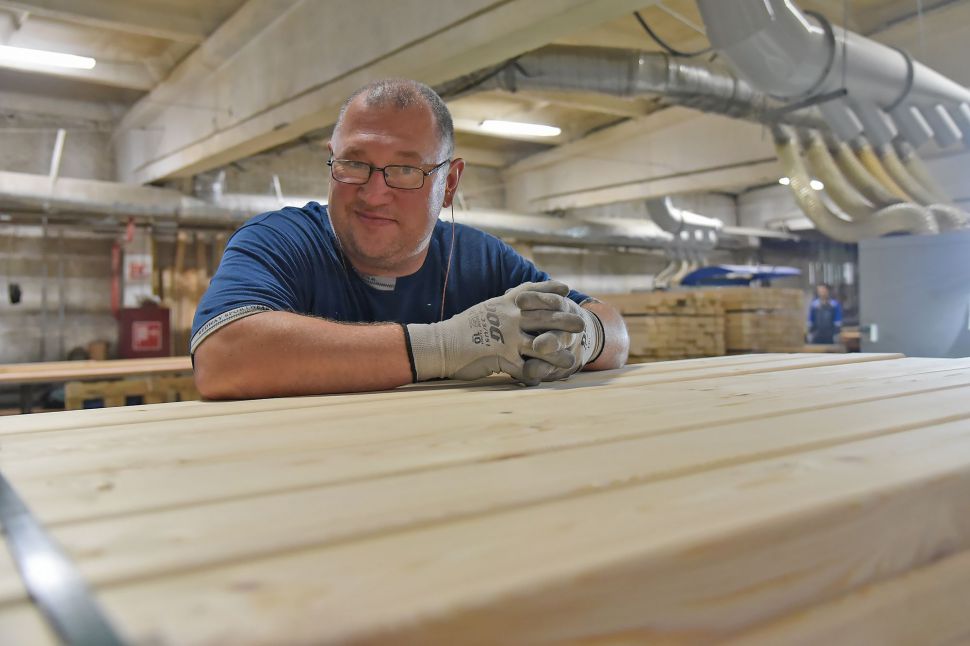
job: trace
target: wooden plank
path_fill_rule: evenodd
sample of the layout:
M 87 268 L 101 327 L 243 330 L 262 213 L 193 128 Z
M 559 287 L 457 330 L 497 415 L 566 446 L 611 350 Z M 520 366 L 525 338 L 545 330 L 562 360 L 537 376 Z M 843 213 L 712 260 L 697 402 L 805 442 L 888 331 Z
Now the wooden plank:
M 818 644 L 851 644 L 860 646 L 892 644 L 898 646 L 926 646 L 967 643 L 966 637 L 970 636 L 970 613 L 967 608 L 970 597 L 970 552 L 965 551 L 892 579 L 864 587 L 839 599 L 798 612 L 731 640 L 729 646 L 772 646 L 779 643 L 788 646 L 814 646 Z
M 766 372 L 895 360 L 903 356 L 898 354 L 855 354 L 837 358 L 783 354 L 751 355 L 695 359 L 628 366 L 619 370 L 581 373 L 573 376 L 567 381 L 543 384 L 535 389 L 542 391 L 587 387 L 612 387 L 620 380 L 636 380 L 641 383 L 660 383 Z M 436 382 L 416 385 L 386 392 L 269 399 L 240 402 L 185 402 L 152 409 L 151 419 L 156 421 L 194 419 L 230 414 L 291 410 L 348 403 L 380 402 L 411 401 L 421 393 L 436 397 L 440 391 L 479 393 L 483 391 L 501 391 L 517 394 L 522 388 L 505 378 L 495 378 L 476 382 Z M 0 418 L 0 437 L 18 433 L 64 430 L 125 424 L 143 420 L 145 409 L 133 408 L 128 410 L 110 410 L 86 411 L 82 418 L 71 412 L 54 412 L 25 416 L 11 416 Z
M 969 376 L 958 370 L 920 376 L 904 370 L 894 378 L 884 372 L 860 373 L 860 384 L 845 383 L 837 395 L 828 393 L 831 377 L 816 385 L 814 398 L 806 395 L 809 376 L 800 371 L 772 374 L 753 384 L 734 378 L 684 388 L 671 383 L 632 395 L 624 389 L 528 391 L 529 397 L 502 397 L 509 393 L 492 393 L 474 410 L 462 405 L 462 422 L 448 423 L 456 410 L 449 399 L 420 401 L 414 408 L 368 404 L 368 416 L 351 406 L 296 410 L 283 417 L 277 412 L 209 418 L 194 426 L 147 423 L 130 427 L 116 427 L 85 434 L 44 434 L 40 439 L 9 437 L 4 444 L 8 473 L 45 523 L 58 523 L 216 499 L 393 474 L 454 464 L 687 430 L 717 423 L 744 421 L 902 395 L 922 389 L 949 388 L 967 384 Z M 339 457 L 348 454 L 371 456 L 362 462 Z M 253 472 L 272 473 L 272 480 L 250 477 Z
M 0 367 L 0 384 L 18 384 L 52 382 L 157 374 L 173 372 L 191 372 L 192 368 L 190 357 L 165 357 L 154 359 L 146 359 L 64 362 L 44 362 L 25 364 L 8 364 Z
M 243 561 L 278 552 L 318 547 L 422 525 L 562 499 L 645 482 L 653 482 L 826 447 L 970 417 L 970 387 L 966 387 L 856 405 L 751 422 L 717 425 L 697 430 L 518 457 L 500 457 L 495 460 L 338 485 L 293 490 L 208 504 L 166 509 L 91 522 L 55 526 L 56 536 L 87 578 L 99 584 L 160 575 L 234 561 Z M 382 454 L 342 455 L 336 457 L 360 463 L 383 460 Z M 13 589 L 0 576 L 0 602 L 10 602 Z M 293 509 L 312 509 L 326 515 L 327 523 L 321 523 L 319 514 L 294 514 Z
M 309 549 L 222 567 L 104 587 L 99 596 L 121 628 L 136 639 L 184 644 L 288 641 L 366 643 L 477 643 L 554 641 L 635 628 L 660 638 L 706 643 L 842 592 L 894 576 L 970 546 L 970 427 L 963 421 L 805 453 L 476 517 L 315 549 Z
M 341 449 L 367 452 L 374 446 L 404 446 L 406 465 L 395 464 L 396 468 L 423 468 L 422 458 L 429 463 L 456 458 L 452 452 L 426 451 L 423 458 L 406 451 L 409 444 L 459 446 L 469 458 L 480 441 L 512 435 L 512 443 L 527 442 L 516 449 L 534 451 L 701 426 L 721 421 L 745 420 L 919 390 L 911 381 L 912 371 L 894 363 L 897 373 L 859 371 L 867 366 L 852 366 L 864 382 L 869 375 L 871 393 L 846 385 L 837 397 L 824 394 L 834 376 L 800 371 L 763 375 L 752 381 L 729 378 L 689 385 L 659 384 L 630 398 L 624 388 L 530 391 L 528 399 L 520 392 L 496 392 L 470 402 L 447 398 L 368 404 L 366 418 L 348 401 L 332 407 L 293 410 L 282 417 L 277 411 L 208 417 L 193 425 L 151 422 L 58 434 L 8 436 L 3 443 L 9 472 L 21 486 L 30 486 L 34 504 L 46 522 L 66 519 L 49 515 L 43 499 L 60 499 L 59 488 L 71 493 L 62 503 L 92 513 L 119 513 L 124 482 L 145 480 L 152 473 L 165 473 L 176 465 L 182 472 L 230 469 L 271 460 L 287 478 L 320 477 L 313 461 Z M 426 424 L 419 416 L 430 415 L 442 420 L 453 419 L 455 409 L 479 408 L 458 424 Z M 205 479 L 214 487 L 255 486 L 251 479 Z M 961 372 L 949 370 L 933 388 L 957 384 Z M 163 487 L 138 497 L 147 505 L 171 489 Z M 602 422 L 612 424 L 591 435 L 587 427 Z M 819 401 L 806 400 L 806 391 L 817 390 Z M 559 411 L 570 419 L 559 422 Z M 693 411 L 685 420 L 683 410 Z
M 0 634 L 3 638 L 5 644 L 39 646 L 61 646 L 62 642 L 57 637 L 48 627 L 46 622 L 40 613 L 31 602 L 22 602 L 17 604 L 6 606 L 0 609 Z

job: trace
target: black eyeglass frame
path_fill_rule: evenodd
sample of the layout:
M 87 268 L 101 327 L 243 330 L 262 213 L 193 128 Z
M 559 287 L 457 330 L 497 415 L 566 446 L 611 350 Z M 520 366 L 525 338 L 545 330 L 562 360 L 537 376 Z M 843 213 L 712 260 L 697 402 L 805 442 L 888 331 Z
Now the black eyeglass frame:
M 400 164 L 393 164 L 382 167 L 378 167 L 368 163 L 354 160 L 331 158 L 326 162 L 331 171 L 331 177 L 338 182 L 351 185 L 364 185 L 370 180 L 374 171 L 381 171 L 385 183 L 389 188 L 393 188 L 399 190 L 420 190 L 425 185 L 425 178 L 433 174 L 454 160 L 448 158 L 427 171 L 417 166 L 413 166 Z M 388 182 L 387 168 L 406 168 L 420 171 L 422 174 L 421 184 L 416 187 L 406 187 L 394 186 Z M 350 182 L 339 179 L 335 176 L 333 166 L 335 162 L 347 162 L 355 164 L 366 165 L 369 171 L 367 176 L 362 182 Z

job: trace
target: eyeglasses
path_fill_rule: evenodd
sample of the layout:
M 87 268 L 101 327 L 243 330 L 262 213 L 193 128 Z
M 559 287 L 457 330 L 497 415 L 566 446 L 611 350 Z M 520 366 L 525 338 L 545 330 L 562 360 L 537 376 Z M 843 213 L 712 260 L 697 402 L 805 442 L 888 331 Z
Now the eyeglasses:
M 381 171 L 388 187 L 400 189 L 414 190 L 422 188 L 425 182 L 425 177 L 430 176 L 452 160 L 446 160 L 438 164 L 428 171 L 418 167 L 405 165 L 388 165 L 382 168 L 367 163 L 343 159 L 331 159 L 326 163 L 330 168 L 333 179 L 342 183 L 358 185 L 366 184 L 374 171 Z

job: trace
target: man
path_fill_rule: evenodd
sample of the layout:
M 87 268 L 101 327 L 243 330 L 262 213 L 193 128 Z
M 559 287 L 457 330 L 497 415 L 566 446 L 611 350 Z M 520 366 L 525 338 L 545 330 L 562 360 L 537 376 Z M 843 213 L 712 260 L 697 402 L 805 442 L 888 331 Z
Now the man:
M 207 398 L 249 398 L 388 389 L 417 381 L 439 378 L 475 379 L 503 371 L 526 384 L 567 377 L 578 369 L 611 369 L 624 364 L 629 344 L 621 316 L 612 308 L 551 280 L 504 243 L 475 229 L 437 220 L 441 208 L 451 206 L 465 163 L 453 155 L 453 125 L 447 107 L 434 91 L 418 82 L 394 80 L 373 82 L 354 93 L 342 108 L 329 146 L 331 181 L 327 208 L 312 202 L 301 208 L 289 207 L 253 218 L 232 235 L 219 268 L 196 311 L 191 344 L 198 390 Z
M 817 344 L 833 344 L 841 331 L 842 321 L 842 305 L 835 299 L 830 297 L 830 286 L 824 283 L 818 285 L 816 289 L 817 298 L 812 301 L 810 308 L 808 321 L 810 342 Z

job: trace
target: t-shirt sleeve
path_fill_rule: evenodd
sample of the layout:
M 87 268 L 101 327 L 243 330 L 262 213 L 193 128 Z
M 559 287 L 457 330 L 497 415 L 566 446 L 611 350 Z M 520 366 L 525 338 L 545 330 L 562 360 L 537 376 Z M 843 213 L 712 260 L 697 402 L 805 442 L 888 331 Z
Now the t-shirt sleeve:
M 538 268 L 530 261 L 522 256 L 504 241 L 492 238 L 497 245 L 500 256 L 500 264 L 502 268 L 500 274 L 506 281 L 500 290 L 503 292 L 526 282 L 544 282 L 552 279 L 547 273 Z M 581 292 L 571 289 L 567 297 L 579 304 L 595 299 Z
M 309 276 L 305 251 L 300 249 L 292 233 L 275 226 L 270 226 L 258 221 L 252 221 L 232 235 L 219 266 L 198 306 L 193 320 L 190 353 L 193 354 L 201 342 L 216 330 L 235 320 L 264 311 L 302 311 L 301 303 L 305 302 L 305 286 L 298 283 L 299 278 Z

